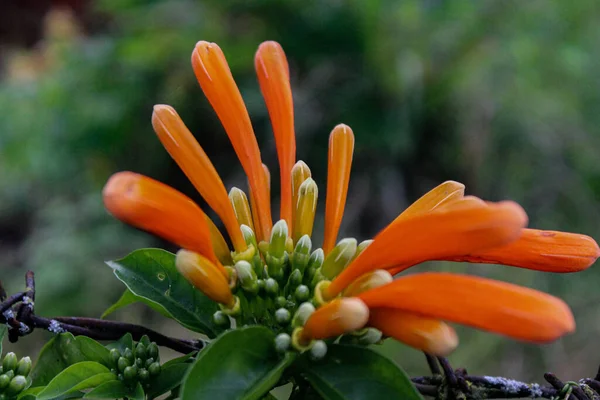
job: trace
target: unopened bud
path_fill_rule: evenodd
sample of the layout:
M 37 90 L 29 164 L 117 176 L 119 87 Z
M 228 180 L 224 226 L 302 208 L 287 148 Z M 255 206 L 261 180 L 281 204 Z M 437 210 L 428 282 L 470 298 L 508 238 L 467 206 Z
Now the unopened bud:
M 226 305 L 222 304 L 218 304 L 222 312 L 229 316 L 234 317 L 239 316 L 241 312 L 241 303 L 239 297 L 235 296 L 233 296 L 233 305 L 231 306 Z
M 302 282 L 302 273 L 298 270 L 294 270 L 290 275 L 288 279 L 288 281 L 285 287 L 285 292 L 286 296 L 290 294 L 293 294 L 297 286 L 298 287 Z
M 280 308 L 275 311 L 275 319 L 278 324 L 283 325 L 287 325 L 291 319 L 291 315 L 289 311 L 285 308 Z
M 4 372 L 15 370 L 17 365 L 18 361 L 16 354 L 12 352 L 8 352 L 5 356 L 3 360 L 2 367 Z
M 295 243 L 303 236 L 306 235 L 310 236 L 312 233 L 316 208 L 318 197 L 318 188 L 316 183 L 312 178 L 308 178 L 300 185 L 297 202 L 294 204 L 295 210 L 293 229 L 293 237 Z
M 356 296 L 361 293 L 371 289 L 385 285 L 393 281 L 392 275 L 386 270 L 376 270 L 364 274 L 351 283 L 345 290 L 342 294 L 346 297 L 352 297 Z
M 246 225 L 242 224 L 240 227 L 240 229 L 245 240 L 248 246 L 252 245 L 255 249 L 257 247 L 257 243 L 255 234 L 252 228 Z
M 281 259 L 284 255 L 286 245 L 286 241 L 288 237 L 288 227 L 286 221 L 282 219 L 275 223 L 272 230 L 270 242 L 269 247 L 269 254 L 273 257 L 277 259 Z
M 299 269 L 303 274 L 310 258 L 310 254 L 312 246 L 311 238 L 307 235 L 303 235 L 298 241 L 292 255 L 291 259 L 292 269 Z
M 310 350 L 310 358 L 313 360 L 320 360 L 325 357 L 325 356 L 327 352 L 327 344 L 322 340 L 318 340 L 313 343 L 313 344 Z
M 310 315 L 315 312 L 315 308 L 313 304 L 309 302 L 303 302 L 298 308 L 293 318 L 292 322 L 292 326 L 296 328 L 304 326 Z
M 150 357 L 151 358 L 147 358 L 145 362 L 145 367 L 147 368 L 155 361 L 154 358 Z
M 233 207 L 237 220 L 240 225 L 245 225 L 249 227 L 254 230 L 251 211 L 247 196 L 242 190 L 234 186 L 229 193 L 229 198 Z
M 131 381 L 135 380 L 137 376 L 138 370 L 136 366 L 129 366 L 125 368 L 123 372 L 123 376 L 126 381 Z
M 304 339 L 324 339 L 341 335 L 361 328 L 367 323 L 369 316 L 369 309 L 359 298 L 336 298 L 315 311 L 308 319 L 304 327 L 302 335 Z
M 135 356 L 138 358 L 146 359 L 146 350 L 145 346 L 141 343 L 138 343 L 135 350 Z
M 374 241 L 371 239 L 367 239 L 369 240 L 365 240 L 358 244 L 355 255 L 354 256 L 352 260 L 356 259 L 362 252 L 363 251 Z
M 265 281 L 265 292 L 271 297 L 276 297 L 279 293 L 279 285 L 277 281 L 275 279 L 271 278 L 267 278 Z
M 357 249 L 357 243 L 356 239 L 351 238 L 341 239 L 338 243 L 328 255 L 325 259 L 321 268 L 321 272 L 326 279 L 331 280 L 337 276 L 348 264 L 352 260 Z
M 1 375 L 0 376 L 0 392 L 4 390 L 9 384 L 11 380 L 11 379 L 8 375 L 4 374 L 3 374 Z
M 222 327 L 229 328 L 230 326 L 230 322 L 229 318 L 226 314 L 219 310 L 213 314 L 213 320 L 216 325 Z
M 138 372 L 138 378 L 141 380 L 139 381 L 146 382 L 150 377 L 149 371 L 144 368 L 141 368 Z
M 27 384 L 27 380 L 24 376 L 20 375 L 18 375 L 11 379 L 8 387 L 5 392 L 9 397 L 10 399 L 10 396 L 14 396 L 18 394 L 24 390 Z
M 110 350 L 110 358 L 112 361 L 113 365 L 115 365 L 116 366 L 118 361 L 121 356 L 121 354 L 119 350 L 115 348 L 114 348 Z
M 307 285 L 300 284 L 296 289 L 294 293 L 294 296 L 297 301 L 297 302 L 302 303 L 308 301 L 310 297 L 310 290 Z
M 257 276 L 250 263 L 246 261 L 238 261 L 235 265 L 235 269 L 237 274 L 238 280 L 243 290 L 253 295 L 257 294 L 259 290 L 257 280 Z
M 322 249 L 318 248 L 310 255 L 308 263 L 304 277 L 304 283 L 309 285 L 313 281 L 316 271 L 322 266 L 324 259 L 324 253 Z
M 229 287 L 229 284 L 217 266 L 209 260 L 201 255 L 181 248 L 176 255 L 176 266 L 179 272 L 193 285 L 204 293 L 209 298 L 217 302 L 228 306 L 232 306 L 234 302 L 233 296 Z
M 30 357 L 23 357 L 18 363 L 15 371 L 16 375 L 21 375 L 26 377 L 28 376 L 30 372 L 32 367 L 32 363 Z
M 159 350 L 158 345 L 154 342 L 152 342 L 148 347 L 147 349 L 148 353 L 149 356 L 155 360 L 158 360 L 159 358 Z
M 275 348 L 278 353 L 284 353 L 288 351 L 290 347 L 291 342 L 291 338 L 289 334 L 285 333 L 281 333 L 275 337 Z
M 133 364 L 135 360 L 135 358 L 131 349 L 127 348 L 126 349 L 123 354 L 123 356 L 131 363 L 129 364 Z
M 382 332 L 375 328 L 369 327 L 364 329 L 358 337 L 358 343 L 362 345 L 370 345 L 375 344 L 380 342 L 382 338 Z
M 311 176 L 311 172 L 305 161 L 299 160 L 293 167 L 291 172 L 292 182 L 292 220 L 295 221 L 296 205 L 297 205 L 300 185 L 307 179 Z
M 121 357 L 118 359 L 117 366 L 118 371 L 123 372 L 129 365 L 130 367 L 130 362 L 124 357 Z
M 157 362 L 153 362 L 155 363 L 150 364 L 148 368 L 148 372 L 149 372 L 151 376 L 156 376 L 160 373 L 161 367 L 159 363 Z

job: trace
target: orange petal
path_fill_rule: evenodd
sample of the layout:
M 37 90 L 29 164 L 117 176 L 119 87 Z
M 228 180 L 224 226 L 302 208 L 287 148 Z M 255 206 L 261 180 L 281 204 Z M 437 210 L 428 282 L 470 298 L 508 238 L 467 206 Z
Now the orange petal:
M 465 261 L 475 263 L 501 264 L 542 271 L 566 273 L 584 270 L 593 264 L 600 255 L 600 249 L 594 239 L 585 235 L 562 232 L 530 229 L 523 229 L 519 239 L 506 245 L 482 251 L 478 251 L 462 257 L 453 257 L 446 259 L 452 261 Z
M 391 337 L 412 347 L 430 354 L 438 356 L 445 356 L 452 352 L 458 344 L 458 336 L 453 328 L 440 320 L 415 315 L 391 308 L 371 308 L 368 325 L 378 329 L 385 335 Z
M 219 216 L 225 225 L 236 251 L 240 252 L 245 250 L 247 246 L 243 238 L 226 190 L 215 168 L 204 151 L 173 108 L 166 105 L 155 105 L 152 117 L 152 125 L 157 135 L 165 148 L 189 179 L 208 204 Z
M 399 215 L 392 223 L 392 224 L 405 218 L 429 212 L 443 205 L 448 204 L 464 196 L 465 186 L 461 183 L 453 181 L 446 181 L 428 192 L 412 204 Z
M 362 301 L 356 298 L 337 298 L 321 307 L 311 314 L 306 323 L 302 332 L 302 336 L 305 340 L 322 339 L 339 336 L 346 333 L 362 328 L 367 322 L 369 315 L 369 310 Z
M 176 256 L 176 266 L 178 270 L 188 281 L 212 300 L 229 306 L 233 305 L 234 299 L 227 280 L 219 272 L 217 267 L 211 261 L 204 257 L 191 251 L 180 249 Z
M 575 323 L 569 307 L 560 299 L 535 290 L 511 284 L 473 276 L 445 273 L 421 273 L 402 277 L 387 285 L 363 293 L 358 296 L 371 308 L 378 307 L 393 308 L 426 317 L 454 322 L 501 334 L 518 339 L 540 343 L 552 341 L 575 329 Z
M 459 208 L 416 215 L 390 225 L 374 238 L 373 242 L 336 278 L 332 281 L 327 293 L 330 298 L 337 296 L 343 289 L 359 276 L 374 269 L 383 269 L 399 266 L 406 268 L 424 261 L 465 255 L 481 249 L 496 247 L 509 243 L 519 237 L 521 230 L 527 222 L 527 217 L 523 209 L 516 202 L 504 201 L 483 207 Z
M 220 262 L 224 265 L 233 265 L 231 254 L 229 247 L 225 239 L 217 227 L 212 220 L 212 219 L 205 215 L 205 219 L 207 222 L 210 233 L 211 243 L 216 256 Z
M 335 246 L 339 229 L 343 216 L 348 188 L 354 147 L 354 135 L 352 130 L 346 125 L 338 124 L 330 134 L 329 143 L 328 169 L 324 236 L 323 249 L 326 256 Z
M 117 218 L 124 222 L 157 235 L 184 248 L 194 251 L 208 258 L 220 268 L 223 274 L 228 275 L 217 258 L 211 244 L 211 234 L 206 221 L 207 217 L 193 201 L 178 191 L 153 179 L 131 172 L 119 172 L 110 177 L 103 190 L 103 200 L 107 210 Z
M 260 239 L 261 238 L 266 236 L 260 224 L 258 213 L 259 215 L 259 211 L 257 207 L 257 201 L 255 196 L 250 186 L 249 190 L 250 204 L 252 217 L 255 230 L 254 232 L 256 237 Z M 270 194 L 271 176 L 268 167 L 264 164 L 262 164 L 263 171 L 264 177 L 267 183 L 267 196 L 269 203 L 269 210 L 270 208 Z M 271 237 L 267 235 L 268 239 Z
M 272 41 L 267 41 L 260 45 L 255 56 L 255 66 L 261 90 L 267 106 L 273 128 L 280 168 L 281 190 L 281 205 L 280 218 L 285 220 L 290 230 L 292 229 L 292 203 L 291 170 L 295 162 L 296 152 L 296 146 L 294 128 L 294 115 L 292 95 L 289 78 L 289 68 L 285 54 L 279 43 Z
M 191 57 L 192 65 L 199 84 L 215 111 L 227 133 L 246 174 L 257 202 L 259 224 L 264 236 L 260 240 L 268 240 L 272 223 L 266 184 L 263 173 L 260 152 L 245 105 L 222 51 L 217 44 L 200 41 L 196 45 Z

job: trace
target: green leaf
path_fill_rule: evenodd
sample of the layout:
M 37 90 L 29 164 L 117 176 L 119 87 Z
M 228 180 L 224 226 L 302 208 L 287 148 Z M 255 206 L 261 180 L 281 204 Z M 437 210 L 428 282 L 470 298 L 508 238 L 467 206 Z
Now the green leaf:
M 252 326 L 226 332 L 213 341 L 208 347 L 200 352 L 195 362 L 186 375 L 181 391 L 182 400 L 223 398 L 230 399 L 259 399 L 268 392 L 278 381 L 286 367 L 291 364 L 296 356 L 292 353 L 281 359 L 275 351 L 274 346 L 274 334 L 267 328 L 260 326 Z
M 143 388 L 139 382 L 138 382 L 133 392 L 132 392 L 128 395 L 128 399 L 131 400 L 145 400 L 145 394 Z
M 37 396 L 37 400 L 47 400 L 54 399 L 62 395 L 81 390 L 93 387 L 105 382 L 116 379 L 116 376 L 109 371 L 105 366 L 97 362 L 91 361 L 83 361 L 69 366 L 54 378 L 49 383 Z
M 147 390 L 148 395 L 152 398 L 163 394 L 175 388 L 180 385 L 187 371 L 191 366 L 191 364 L 185 363 L 178 363 L 168 366 L 162 365 L 160 374 L 152 380 Z
M 120 298 L 112 305 L 102 314 L 101 318 L 105 318 L 109 315 L 118 310 L 131 304 L 139 302 L 143 303 L 164 316 L 168 318 L 172 318 L 172 316 L 159 304 L 142 297 L 134 295 L 129 289 L 126 289 Z
M 130 333 L 126 333 L 125 335 L 121 337 L 118 341 L 107 345 L 107 349 L 111 350 L 111 349 L 115 348 L 120 351 L 119 352 L 123 353 L 127 348 L 131 349 L 132 351 L 134 350 L 133 345 L 133 338 L 131 334 Z
M 422 400 L 421 396 L 417 391 L 404 371 L 392 361 L 380 354 L 364 347 L 341 345 L 330 345 L 325 362 L 317 363 L 309 361 L 305 356 L 302 360 L 302 373 L 316 391 L 326 400 L 349 400 L 371 398 L 383 398 L 413 400 Z
M 64 333 L 54 337 L 43 347 L 36 364 L 32 372 L 32 378 L 34 386 L 45 386 L 57 375 L 66 368 L 73 364 L 85 361 L 95 361 L 104 365 L 110 367 L 110 351 L 99 343 L 85 336 L 79 336 L 75 337 L 70 333 Z
M 17 400 L 37 400 L 37 394 L 44 390 L 45 386 L 30 388 L 22 392 L 18 395 Z M 84 393 L 80 392 L 72 392 L 74 393 L 69 393 L 58 397 L 52 400 L 65 400 L 79 398 L 83 397 Z
M 187 354 L 183 356 L 172 359 L 166 362 L 161 366 L 165 368 L 172 365 L 181 363 L 185 363 L 189 366 L 188 360 L 189 360 L 198 353 L 195 351 Z
M 118 279 L 122 281 L 132 293 L 148 302 L 161 306 L 173 318 L 188 329 L 206 334 L 212 337 L 223 330 L 214 324 L 212 316 L 218 308 L 217 304 L 204 295 L 190 284 L 177 270 L 175 264 L 175 255 L 160 249 L 140 249 L 120 260 L 106 262 L 114 271 Z
M 86 394 L 83 398 L 110 399 L 118 399 L 128 397 L 131 391 L 122 381 L 116 380 L 111 380 L 100 385 L 96 387 Z
M 8 330 L 6 325 L 2 324 L 1 326 L 0 324 L 0 355 L 2 355 L 2 345 L 4 337 L 7 331 Z

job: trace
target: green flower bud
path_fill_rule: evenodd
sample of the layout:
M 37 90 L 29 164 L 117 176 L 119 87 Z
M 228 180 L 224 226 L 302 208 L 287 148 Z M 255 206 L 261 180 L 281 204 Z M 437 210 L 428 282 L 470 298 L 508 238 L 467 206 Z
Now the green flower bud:
M 120 357 L 121 357 L 121 354 L 119 350 L 115 348 L 114 348 L 110 350 L 110 358 L 113 364 L 114 365 L 116 366 Z
M 149 358 L 147 358 L 145 362 L 145 367 L 148 368 L 154 361 L 155 360 L 151 357 Z
M 250 263 L 242 260 L 243 261 L 239 261 L 235 264 L 235 268 L 238 278 L 238 280 L 243 290 L 253 295 L 257 294 L 259 290 L 257 280 L 257 276 Z
M 135 356 L 138 358 L 145 359 L 146 357 L 146 349 L 143 343 L 138 343 L 135 349 Z
M 9 370 L 4 373 L 4 374 L 10 378 L 8 379 L 12 379 L 15 375 L 14 371 L 13 370 Z
M 309 177 L 299 186 L 297 201 L 294 205 L 295 211 L 293 224 L 293 233 L 292 237 L 296 243 L 299 241 L 302 236 L 312 234 L 318 196 L 318 188 L 316 183 L 313 179 Z
M 365 240 L 358 244 L 356 252 L 352 259 L 353 260 L 357 258 L 373 241 L 373 239 L 367 239 L 369 240 Z
M 140 381 L 145 382 L 150 378 L 150 375 L 148 371 L 144 368 L 143 368 L 138 371 L 138 377 Z
M 139 368 L 143 367 L 144 365 L 144 360 L 141 358 L 136 358 L 135 362 L 135 366 Z
M 322 340 L 318 340 L 313 343 L 312 349 L 311 347 L 310 352 L 310 358 L 314 360 L 319 360 L 326 356 L 327 350 L 327 344 Z
M 123 376 L 125 381 L 130 381 L 130 382 L 135 380 L 137 376 L 138 370 L 136 366 L 127 366 L 123 372 Z
M 7 388 L 5 393 L 10 397 L 10 396 L 14 396 L 18 394 L 23 391 L 27 384 L 27 380 L 24 376 L 20 375 L 16 375 L 10 382 L 8 388 Z
M 117 376 L 117 379 L 121 381 L 125 380 L 124 379 L 124 375 L 121 373 L 120 372 Z
M 289 334 L 285 333 L 281 333 L 275 337 L 275 347 L 276 351 L 280 353 L 284 353 L 288 351 L 290 347 L 291 343 L 291 338 Z
M 375 328 L 369 327 L 370 328 L 366 328 L 363 334 L 359 336 L 358 341 L 360 344 L 365 345 L 370 345 L 375 344 L 381 341 L 382 337 L 382 332 Z
M 1 374 L 3 375 L 0 375 L 0 391 L 3 391 L 9 384 L 11 380 L 11 378 L 5 374 Z
M 303 302 L 298 308 L 293 318 L 292 323 L 293 328 L 303 327 L 306 321 L 315 310 L 315 308 L 313 304 L 309 302 Z
M 287 289 L 288 291 L 293 293 L 293 291 L 296 287 L 302 283 L 302 273 L 298 270 L 294 270 L 290 275 L 288 279 L 287 286 L 286 290 Z
M 149 365 L 148 370 L 151 376 L 156 376 L 160 373 L 161 369 L 161 367 L 159 363 L 157 362 L 155 362 Z
M 32 367 L 32 363 L 30 357 L 23 357 L 18 363 L 15 371 L 16 375 L 21 375 L 26 377 L 28 376 L 30 372 Z
M 277 323 L 281 325 L 285 325 L 289 323 L 291 316 L 290 311 L 285 308 L 280 308 L 275 311 L 275 319 Z
M 287 301 L 285 297 L 283 296 L 278 296 L 275 300 L 275 302 L 276 306 L 282 308 L 280 307 L 284 307 L 287 305 Z
M 5 372 L 16 369 L 16 368 L 18 361 L 17 357 L 14 352 L 10 352 L 5 355 L 2 365 L 4 373 Z
M 339 242 L 328 255 L 326 259 L 325 259 L 321 268 L 321 272 L 326 279 L 331 280 L 337 276 L 348 264 L 352 260 L 357 249 L 357 243 L 356 239 L 350 238 L 339 240 Z
M 127 348 L 126 348 L 123 354 L 123 355 L 132 365 L 135 361 L 135 358 L 131 349 Z
M 123 372 L 129 365 L 130 367 L 130 362 L 124 357 L 121 357 L 118 359 L 117 366 L 118 371 Z
M 303 280 L 305 284 L 311 283 L 314 277 L 317 270 L 322 266 L 324 259 L 324 251 L 321 248 L 314 250 L 310 257 L 305 271 L 305 275 Z
M 311 238 L 307 235 L 303 235 L 297 243 L 291 258 L 292 268 L 300 270 L 303 274 L 310 258 L 310 253 L 312 246 Z
M 154 342 L 153 342 L 147 347 L 148 356 L 156 360 L 158 360 L 159 356 L 159 349 L 156 343 Z
M 258 279 L 257 282 L 258 287 L 259 291 L 260 292 L 264 292 L 265 288 L 265 280 L 263 279 Z
M 143 335 L 140 339 L 138 343 L 140 343 L 144 345 L 144 347 L 146 347 L 151 344 L 150 339 L 147 335 Z
M 305 285 L 302 284 L 297 287 L 295 291 L 294 296 L 298 303 L 302 303 L 308 301 L 310 297 L 310 289 Z
M 265 283 L 265 291 L 270 297 L 274 297 L 278 295 L 279 291 L 279 286 L 278 282 L 274 279 L 273 278 L 269 278 L 264 281 Z
M 286 241 L 288 237 L 288 228 L 287 224 L 285 220 L 280 220 L 276 223 L 275 223 L 272 229 L 268 252 L 270 256 L 276 259 L 280 259 L 284 257 L 285 251 Z
M 228 316 L 224 313 L 222 311 L 218 310 L 213 315 L 213 322 L 218 326 L 228 328 L 230 327 L 230 320 Z
M 243 224 L 240 227 L 243 236 L 248 246 L 249 245 L 253 245 L 256 249 L 257 247 L 257 243 L 255 234 L 253 230 L 250 226 Z

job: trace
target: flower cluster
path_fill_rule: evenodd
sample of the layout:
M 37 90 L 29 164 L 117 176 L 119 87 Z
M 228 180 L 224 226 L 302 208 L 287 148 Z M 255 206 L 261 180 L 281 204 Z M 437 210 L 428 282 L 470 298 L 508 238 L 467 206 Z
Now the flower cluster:
M 28 377 L 32 367 L 32 363 L 30 357 L 23 357 L 19 361 L 15 353 L 10 352 L 5 355 L 0 368 L 0 399 L 16 399 L 29 384 Z
M 371 240 L 337 239 L 344 211 L 354 148 L 354 133 L 347 125 L 337 125 L 330 134 L 325 208 L 324 239 L 319 249 L 311 238 L 319 190 L 306 163 L 296 160 L 293 106 L 287 59 L 279 44 L 267 41 L 259 46 L 255 59 L 255 68 L 272 124 L 279 162 L 280 200 L 279 221 L 273 224 L 270 200 L 270 172 L 263 163 L 250 119 L 220 46 L 203 41 L 196 43 L 191 59 L 196 78 L 224 127 L 248 179 L 248 193 L 238 188 L 226 189 L 210 159 L 171 106 L 155 105 L 151 124 L 163 145 L 224 225 L 232 245 L 231 250 L 218 228 L 192 200 L 166 185 L 139 174 L 123 171 L 112 176 L 103 191 L 105 206 L 117 218 L 180 245 L 176 258 L 177 269 L 197 288 L 220 305 L 214 321 L 228 328 L 232 324 L 263 324 L 278 333 L 276 345 L 279 350 L 311 351 L 316 358 L 327 351 L 323 340 L 342 336 L 355 343 L 371 344 L 390 336 L 411 346 L 436 355 L 448 354 L 459 342 L 449 321 L 528 341 L 546 343 L 574 330 L 575 324 L 570 309 L 562 300 L 538 291 L 480 277 L 446 273 L 422 273 L 393 278 L 398 273 L 424 261 L 440 260 L 494 263 L 549 272 L 575 272 L 588 268 L 600 255 L 600 249 L 592 238 L 578 234 L 528 229 L 526 212 L 516 203 L 508 201 L 494 203 L 464 195 L 464 184 L 446 181 L 420 198 Z

